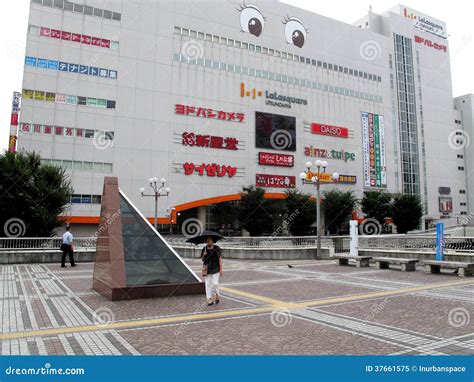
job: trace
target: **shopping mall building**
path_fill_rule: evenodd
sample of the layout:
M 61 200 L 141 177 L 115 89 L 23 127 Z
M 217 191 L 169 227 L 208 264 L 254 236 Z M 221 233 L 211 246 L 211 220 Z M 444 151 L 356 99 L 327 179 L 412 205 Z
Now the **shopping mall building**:
M 91 230 L 97 224 L 104 176 L 118 176 L 120 187 L 146 216 L 154 215 L 154 199 L 140 196 L 139 188 L 148 186 L 149 177 L 165 178 L 172 192 L 159 200 L 159 223 L 169 223 L 167 209 L 176 223 L 177 213 L 197 207 L 199 219 L 206 220 L 206 205 L 238 199 L 243 186 L 252 184 L 265 188 L 268 198 L 278 198 L 293 187 L 312 193 L 312 185 L 302 185 L 298 176 L 308 160 L 324 159 L 329 163 L 327 171 L 341 174 L 338 184 L 324 186 L 355 191 L 360 197 L 365 189 L 419 194 L 424 204 L 424 221 L 469 214 L 469 173 L 472 160 L 466 162 L 466 126 L 472 130 L 472 95 L 453 100 L 446 23 L 404 6 L 397 6 L 382 14 L 371 13 L 351 25 L 273 0 L 225 1 L 128 1 L 72 0 L 31 0 L 17 148 L 38 151 L 44 161 L 65 167 L 71 175 L 74 192 L 68 214 L 70 222 Z

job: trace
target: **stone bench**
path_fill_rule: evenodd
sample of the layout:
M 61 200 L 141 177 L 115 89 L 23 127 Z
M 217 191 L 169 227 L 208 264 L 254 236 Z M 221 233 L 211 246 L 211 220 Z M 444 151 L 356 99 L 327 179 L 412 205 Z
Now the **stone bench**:
M 424 261 L 423 264 L 425 268 L 425 273 L 440 273 L 441 268 L 448 269 L 456 269 L 458 273 L 458 276 L 462 277 L 467 276 L 474 275 L 474 263 L 455 262 L 447 261 L 441 261 L 432 260 L 428 261 Z
M 341 265 L 347 265 L 349 264 L 349 260 L 355 260 L 356 262 L 356 267 L 368 267 L 369 265 L 370 259 L 373 257 L 369 256 L 361 256 L 341 255 L 334 255 L 334 258 L 338 260 L 338 264 Z
M 390 264 L 401 265 L 401 271 L 416 271 L 416 263 L 420 260 L 403 258 L 380 257 L 374 257 L 372 260 L 374 261 L 377 269 L 388 269 Z

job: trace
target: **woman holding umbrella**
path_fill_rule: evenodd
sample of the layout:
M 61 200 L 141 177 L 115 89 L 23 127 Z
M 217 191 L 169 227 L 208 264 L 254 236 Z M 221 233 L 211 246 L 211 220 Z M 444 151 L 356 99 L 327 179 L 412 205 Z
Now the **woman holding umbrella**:
M 202 274 L 205 278 L 205 282 L 206 294 L 208 306 L 213 305 L 215 301 L 216 305 L 220 302 L 219 281 L 219 277 L 223 275 L 221 251 L 220 247 L 214 244 L 214 239 L 211 235 L 206 238 L 206 245 L 201 252 L 201 258 L 203 262 L 203 270 Z
M 206 245 L 201 252 L 201 259 L 203 262 L 202 275 L 205 279 L 205 283 L 207 302 L 209 306 L 220 302 L 219 279 L 223 274 L 223 270 L 221 252 L 221 248 L 214 244 L 223 237 L 217 232 L 205 230 L 198 235 L 188 239 L 186 242 L 192 243 L 196 245 L 206 243 Z

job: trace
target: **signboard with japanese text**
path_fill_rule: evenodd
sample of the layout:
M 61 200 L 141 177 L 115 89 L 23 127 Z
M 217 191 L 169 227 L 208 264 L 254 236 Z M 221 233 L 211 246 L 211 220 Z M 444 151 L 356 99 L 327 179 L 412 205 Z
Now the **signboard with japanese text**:
M 281 188 L 295 188 L 296 184 L 296 177 L 294 176 L 275 175 L 263 174 L 256 174 L 256 187 Z
M 274 153 L 262 152 L 258 152 L 258 163 L 261 165 L 279 166 L 286 167 L 294 167 L 294 156 L 292 155 Z
M 364 187 L 369 188 L 384 188 L 387 186 L 386 171 L 385 145 L 384 124 L 383 116 L 371 113 L 363 112 L 362 115 L 363 155 L 364 175 Z

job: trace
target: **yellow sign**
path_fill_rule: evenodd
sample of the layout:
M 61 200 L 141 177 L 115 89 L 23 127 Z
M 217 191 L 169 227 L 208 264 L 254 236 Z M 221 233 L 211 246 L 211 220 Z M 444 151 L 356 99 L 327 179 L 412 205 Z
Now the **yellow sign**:
M 17 137 L 14 135 L 10 135 L 9 140 L 9 152 L 14 153 L 16 152 L 16 147 Z
M 320 173 L 319 175 L 319 179 L 321 183 L 333 183 L 332 174 L 328 173 Z M 312 182 L 311 179 L 315 176 L 317 176 L 317 173 L 314 173 L 310 171 L 306 172 L 307 176 L 305 182 L 311 183 Z

